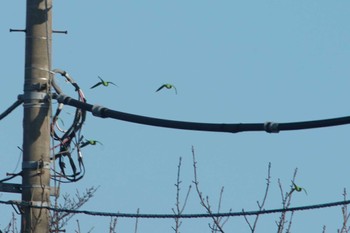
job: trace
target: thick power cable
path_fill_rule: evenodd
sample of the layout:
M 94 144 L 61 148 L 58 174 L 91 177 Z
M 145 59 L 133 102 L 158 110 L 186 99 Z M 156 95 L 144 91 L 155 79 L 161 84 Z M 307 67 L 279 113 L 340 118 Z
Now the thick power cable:
M 60 103 L 76 107 L 90 112 L 95 116 L 103 118 L 111 118 L 146 125 L 170 128 L 188 130 L 190 130 L 220 132 L 226 132 L 235 133 L 251 131 L 264 131 L 270 133 L 278 133 L 281 131 L 287 131 L 329 127 L 350 124 L 350 116 L 337 118 L 310 121 L 283 123 L 269 122 L 261 123 L 243 123 L 231 124 L 223 123 L 219 124 L 213 123 L 207 123 L 189 122 L 169 120 L 149 117 L 126 113 L 109 109 L 98 105 L 93 105 L 79 101 L 68 96 L 61 94 L 62 95 L 53 94 L 53 98 L 57 100 Z
M 0 120 L 1 120 L 7 116 L 9 114 L 16 108 L 23 103 L 23 100 L 21 99 L 19 99 L 15 102 L 7 109 L 0 115 Z

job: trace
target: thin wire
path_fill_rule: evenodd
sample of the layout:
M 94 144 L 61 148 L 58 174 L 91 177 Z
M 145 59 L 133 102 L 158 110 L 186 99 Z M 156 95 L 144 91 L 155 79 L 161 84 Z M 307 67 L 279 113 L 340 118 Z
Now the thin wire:
M 83 214 L 93 216 L 111 217 L 124 218 L 133 218 L 156 219 L 167 219 L 180 218 L 184 219 L 197 218 L 227 217 L 236 217 L 258 215 L 262 215 L 278 213 L 287 212 L 300 211 L 304 211 L 324 208 L 328 208 L 343 205 L 350 205 L 350 200 L 337 202 L 327 203 L 305 206 L 295 207 L 284 209 L 276 209 L 256 211 L 233 212 L 225 213 L 199 214 L 144 214 L 121 213 L 103 212 L 92 211 L 84 210 L 75 210 L 63 208 L 57 208 L 45 206 L 39 206 L 31 205 L 30 202 L 6 201 L 1 201 L 0 199 L 0 204 L 11 205 L 16 205 L 26 207 L 45 209 L 58 212 L 64 212 L 72 214 Z

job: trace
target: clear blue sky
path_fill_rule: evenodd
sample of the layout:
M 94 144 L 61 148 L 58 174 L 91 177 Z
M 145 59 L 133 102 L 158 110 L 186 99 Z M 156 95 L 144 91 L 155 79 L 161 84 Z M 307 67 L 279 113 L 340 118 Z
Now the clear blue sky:
M 89 103 L 102 105 L 120 111 L 143 115 L 176 120 L 222 123 L 261 123 L 266 121 L 287 122 L 332 118 L 349 115 L 350 83 L 350 30 L 349 1 L 271 1 L 90 1 L 77 0 L 73 1 L 54 1 L 54 30 L 68 30 L 68 35 L 55 34 L 53 41 L 53 68 L 65 69 L 82 87 Z M 175 203 L 176 191 L 175 187 L 178 159 L 183 157 L 182 176 L 182 197 L 193 179 L 191 148 L 192 144 L 196 151 L 200 187 L 204 195 L 208 195 L 215 210 L 221 187 L 225 187 L 221 211 L 257 210 L 256 202 L 264 195 L 268 162 L 272 162 L 270 191 L 265 209 L 281 208 L 281 197 L 277 181 L 279 177 L 287 192 L 295 168 L 298 168 L 297 183 L 306 188 L 309 194 L 295 193 L 292 206 L 308 205 L 342 200 L 343 188 L 350 190 L 349 179 L 350 127 L 346 126 L 275 134 L 260 133 L 242 133 L 238 134 L 194 132 L 145 126 L 109 119 L 99 119 L 89 114 L 83 130 L 84 137 L 100 140 L 105 146 L 87 147 L 84 152 L 87 173 L 83 180 L 73 184 L 63 184 L 61 192 L 74 195 L 76 189 L 82 191 L 91 186 L 100 186 L 95 197 L 82 208 L 97 211 L 135 213 L 138 207 L 141 213 L 171 213 Z M 0 56 L 2 75 L 0 111 L 6 109 L 23 90 L 24 46 L 24 35 L 20 33 L 9 33 L 9 28 L 23 28 L 25 24 L 25 1 L 4 1 L 0 9 Z M 1 177 L 15 169 L 20 153 L 16 146 L 22 146 L 22 107 L 0 122 L 0 138 L 2 142 L 0 173 Z M 327 225 L 327 232 L 335 232 L 342 224 L 341 207 L 294 213 L 292 232 L 322 232 L 322 226 Z M 139 220 L 139 232 L 173 232 L 174 220 Z M 94 232 L 107 232 L 110 218 L 79 216 L 83 233 L 95 226 Z M 209 219 L 183 220 L 182 232 L 210 232 L 208 225 Z M 279 214 L 260 217 L 257 232 L 275 232 Z M 250 232 L 244 218 L 230 218 L 224 229 L 228 232 Z M 193 189 L 184 213 L 205 213 Z M 134 220 L 118 219 L 117 232 L 134 232 Z M 90 89 L 99 76 L 116 83 L 118 87 Z M 0 209 L 0 229 L 4 228 L 11 216 L 12 208 L 3 206 Z M 162 83 L 172 83 L 177 86 L 178 96 L 171 89 L 154 93 Z M 0 200 L 20 200 L 20 195 L 2 193 Z M 66 229 L 72 233 L 77 224 L 73 218 Z M 62 87 L 67 94 L 73 94 L 70 86 L 62 82 Z

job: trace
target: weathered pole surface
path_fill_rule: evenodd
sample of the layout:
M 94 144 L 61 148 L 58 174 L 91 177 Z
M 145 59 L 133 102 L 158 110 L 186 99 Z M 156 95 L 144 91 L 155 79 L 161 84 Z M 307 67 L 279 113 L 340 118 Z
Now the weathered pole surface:
M 23 131 L 22 196 L 22 203 L 37 206 L 50 206 L 50 125 L 51 101 L 48 97 L 50 93 L 51 47 L 52 37 L 52 0 L 27 0 L 26 4 L 25 55 L 24 100 Z M 46 209 L 33 208 L 24 206 L 21 222 L 21 232 L 40 233 L 49 232 L 50 212 Z

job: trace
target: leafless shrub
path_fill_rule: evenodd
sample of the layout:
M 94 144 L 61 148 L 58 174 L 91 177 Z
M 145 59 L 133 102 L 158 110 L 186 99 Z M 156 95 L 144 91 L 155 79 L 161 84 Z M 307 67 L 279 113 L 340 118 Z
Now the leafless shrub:
M 87 189 L 86 190 L 86 191 L 81 194 L 77 189 L 75 196 L 76 197 L 71 197 L 71 195 L 69 194 L 65 194 L 62 196 L 63 200 L 63 204 L 58 204 L 57 200 L 58 198 L 57 196 L 55 199 L 55 207 L 72 210 L 77 210 L 81 207 L 92 198 L 95 192 L 97 191 L 98 187 L 92 187 Z M 51 216 L 52 216 L 50 220 L 50 232 L 54 232 L 56 233 L 61 232 L 65 232 L 64 228 L 67 224 L 70 219 L 76 214 L 74 213 L 62 212 L 52 211 Z M 78 226 L 78 231 L 80 231 L 79 228 Z M 79 227 L 79 221 L 78 223 L 77 221 L 78 225 Z
M 294 184 L 295 186 L 295 180 L 297 173 L 297 167 L 294 172 L 292 180 L 292 184 L 289 192 L 284 193 L 281 181 L 278 178 L 278 184 L 280 189 L 282 201 L 282 205 L 283 209 L 288 209 L 290 206 L 292 200 L 292 196 L 295 190 L 296 190 Z M 287 212 L 282 212 L 278 222 L 276 222 L 278 231 L 276 232 L 281 233 L 282 233 L 284 229 L 286 224 L 288 223 L 288 225 L 286 231 L 287 233 L 291 231 L 290 230 L 292 225 L 292 219 L 294 214 L 293 210 L 290 215 L 289 220 L 286 220 L 287 216 Z
M 341 209 L 342 209 L 342 215 L 343 221 L 341 229 L 338 229 L 337 232 L 340 233 L 349 233 L 350 229 L 350 226 L 348 226 L 348 222 L 350 215 L 350 213 L 348 211 L 347 205 L 343 205 Z M 343 196 L 345 202 L 347 199 L 347 193 L 345 188 L 344 187 Z
M 199 188 L 199 182 L 197 174 L 197 160 L 196 162 L 194 147 L 192 147 L 192 153 L 194 173 L 194 179 L 193 183 L 195 184 L 196 191 L 200 200 L 200 203 L 205 209 L 209 215 L 212 215 L 213 224 L 209 224 L 210 229 L 214 232 L 220 232 L 224 233 L 223 227 L 227 221 L 228 217 L 223 221 L 223 217 L 215 217 L 213 214 L 212 208 L 210 204 L 209 197 L 207 196 L 204 198 L 202 193 Z M 222 198 L 223 189 L 222 187 L 220 195 L 218 211 L 220 211 Z
M 12 213 L 12 217 L 9 223 L 6 228 L 5 228 L 3 232 L 6 233 L 17 233 L 19 232 L 17 228 L 17 219 L 15 213 Z
M 179 160 L 177 172 L 177 182 L 175 183 L 176 191 L 176 204 L 175 202 L 176 209 L 174 208 L 172 208 L 173 213 L 178 216 L 180 216 L 183 212 L 186 206 L 191 189 L 192 186 L 190 185 L 187 192 L 185 197 L 184 202 L 181 207 L 180 200 L 180 189 L 181 191 L 180 185 L 182 182 L 180 179 L 181 167 L 182 163 L 182 159 L 180 156 Z M 175 217 L 175 227 L 172 227 L 173 230 L 177 233 L 179 233 L 179 230 L 182 223 L 178 217 Z

